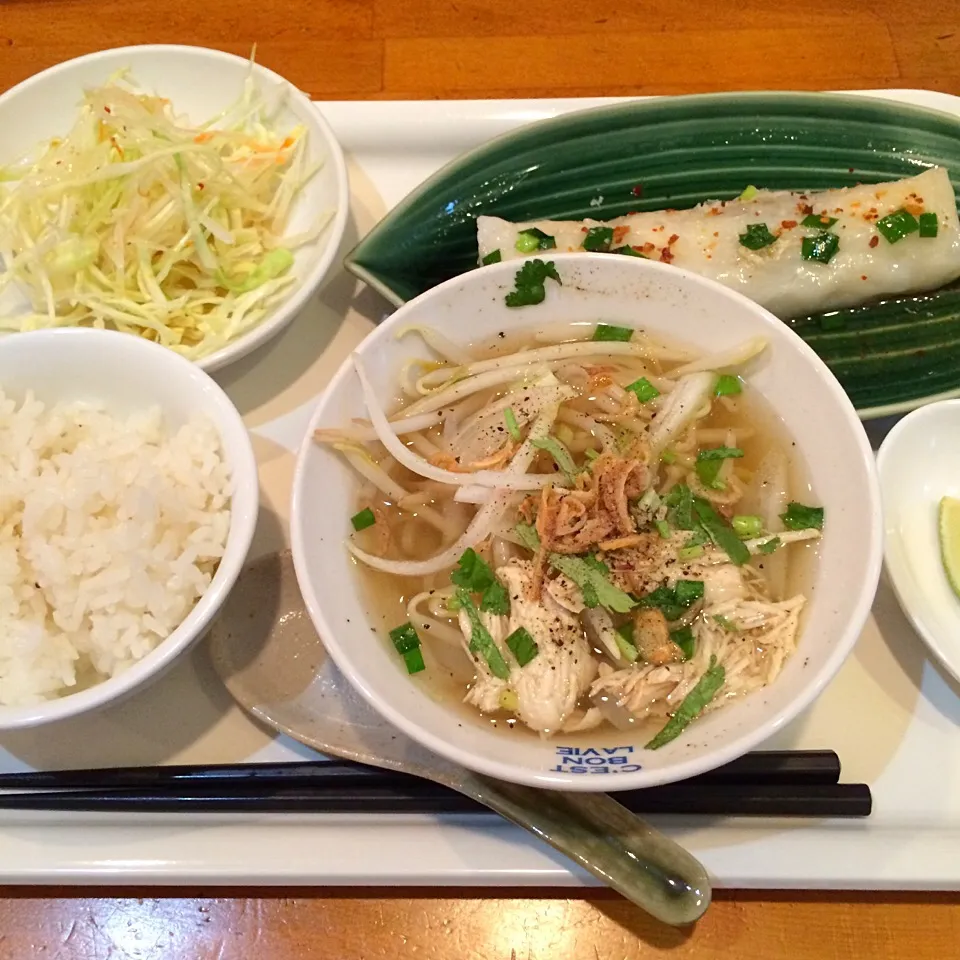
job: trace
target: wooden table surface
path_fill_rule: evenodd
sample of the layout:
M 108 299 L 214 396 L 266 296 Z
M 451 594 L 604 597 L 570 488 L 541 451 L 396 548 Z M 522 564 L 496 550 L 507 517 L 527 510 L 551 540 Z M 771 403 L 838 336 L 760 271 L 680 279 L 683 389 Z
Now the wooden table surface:
M 960 2 L 956 0 L 805 0 L 801 3 L 766 0 L 589 3 L 522 3 L 515 0 L 159 0 L 0 0 L 0 90 L 64 59 L 105 47 L 151 42 L 194 43 L 247 54 L 256 41 L 259 61 L 283 74 L 316 99 L 474 98 L 677 93 L 726 89 L 924 87 L 960 95 Z M 795 960 L 870 957 L 942 960 L 960 953 L 960 896 L 951 894 L 877 895 L 723 892 L 694 930 L 665 929 L 611 894 L 531 891 L 251 890 L 116 890 L 8 889 L 0 900 L 0 960 L 42 956 L 67 960 L 147 959 L 288 960 L 307 956 L 332 960 L 634 960 L 638 958 Z

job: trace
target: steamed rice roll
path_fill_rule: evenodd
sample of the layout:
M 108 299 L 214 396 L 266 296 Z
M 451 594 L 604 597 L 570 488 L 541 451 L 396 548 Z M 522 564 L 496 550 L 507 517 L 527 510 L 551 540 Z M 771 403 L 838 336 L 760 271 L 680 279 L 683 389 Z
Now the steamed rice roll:
M 751 190 L 736 200 L 706 202 L 691 209 L 636 213 L 606 221 L 537 221 L 514 223 L 492 216 L 477 217 L 479 262 L 595 249 L 642 256 L 683 267 L 735 289 L 783 318 L 852 306 L 879 297 L 936 289 L 960 277 L 960 232 L 954 191 L 946 169 L 934 167 L 917 176 L 898 181 L 811 192 Z

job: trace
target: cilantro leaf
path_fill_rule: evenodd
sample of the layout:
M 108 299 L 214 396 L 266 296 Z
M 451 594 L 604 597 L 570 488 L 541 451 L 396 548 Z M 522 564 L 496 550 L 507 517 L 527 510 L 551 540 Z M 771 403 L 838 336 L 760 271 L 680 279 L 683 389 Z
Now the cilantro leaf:
M 508 307 L 517 307 L 540 304 L 545 298 L 545 281 L 549 278 L 563 285 L 553 261 L 543 261 L 539 259 L 527 260 L 515 275 L 515 289 L 506 294 L 505 302 Z
M 824 520 L 824 509 L 820 507 L 812 507 L 794 502 L 788 504 L 787 511 L 781 517 L 785 527 L 792 530 L 813 529 L 822 529 Z
M 497 580 L 493 570 L 472 548 L 468 548 L 458 562 L 458 568 L 451 573 L 451 581 L 456 585 L 472 593 L 481 593 L 480 611 L 503 615 L 509 614 L 509 596 L 505 587 Z

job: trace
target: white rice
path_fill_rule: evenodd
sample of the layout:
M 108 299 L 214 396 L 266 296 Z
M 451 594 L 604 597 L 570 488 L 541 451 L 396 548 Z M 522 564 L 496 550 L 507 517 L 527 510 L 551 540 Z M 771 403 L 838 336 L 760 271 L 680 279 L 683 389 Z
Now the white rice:
M 74 403 L 46 407 L 30 395 L 19 405 L 0 392 L 0 705 L 21 705 L 52 699 L 120 673 L 152 650 L 184 620 L 210 583 L 224 550 L 230 523 L 230 478 L 217 429 L 208 419 L 197 417 L 171 435 L 158 408 L 118 418 L 97 405 Z

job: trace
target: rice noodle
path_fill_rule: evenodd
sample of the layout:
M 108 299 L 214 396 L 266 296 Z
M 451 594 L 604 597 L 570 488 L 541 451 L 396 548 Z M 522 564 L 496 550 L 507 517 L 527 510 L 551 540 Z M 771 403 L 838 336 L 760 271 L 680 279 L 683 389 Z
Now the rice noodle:
M 754 337 L 727 351 L 705 356 L 677 367 L 669 375 L 674 379 L 686 376 L 690 374 L 709 371 L 714 372 L 726 370 L 741 366 L 764 351 L 767 346 L 767 340 L 762 337 Z

